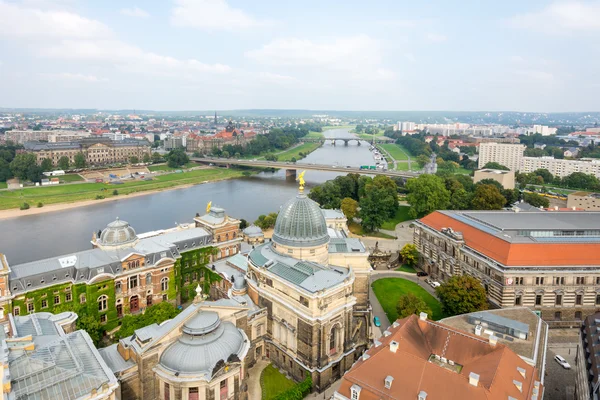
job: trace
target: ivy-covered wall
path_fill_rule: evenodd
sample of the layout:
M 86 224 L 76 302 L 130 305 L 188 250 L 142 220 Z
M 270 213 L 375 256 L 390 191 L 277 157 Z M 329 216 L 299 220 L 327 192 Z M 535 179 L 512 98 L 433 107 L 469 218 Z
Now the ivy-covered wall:
M 195 295 L 195 290 L 198 283 L 202 284 L 203 293 L 209 293 L 210 286 L 215 282 L 221 281 L 222 277 L 217 273 L 212 271 L 208 266 L 210 260 L 210 256 L 218 253 L 217 247 L 206 247 L 181 253 L 181 258 L 176 261 L 174 268 L 174 274 L 176 285 L 172 288 L 181 295 L 178 303 L 184 303 L 192 299 Z

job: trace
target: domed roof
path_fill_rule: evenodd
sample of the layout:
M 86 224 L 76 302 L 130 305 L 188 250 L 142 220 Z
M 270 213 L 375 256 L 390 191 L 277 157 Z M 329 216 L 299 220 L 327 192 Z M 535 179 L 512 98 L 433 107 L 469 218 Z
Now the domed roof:
M 326 222 L 322 212 L 317 203 L 310 199 L 304 194 L 300 193 L 294 198 L 288 201 L 282 208 L 277 218 L 272 238 L 275 243 L 287 246 L 300 247 L 311 247 L 321 245 L 327 243 L 329 239 Z
M 249 226 L 243 230 L 243 233 L 248 236 L 254 236 L 263 235 L 263 232 L 260 227 L 259 227 L 255 225 L 251 225 Z
M 232 353 L 240 358 L 244 345 L 244 337 L 238 328 L 230 322 L 221 322 L 217 313 L 210 311 L 200 313 L 184 324 L 182 336 L 168 347 L 162 354 L 159 362 L 161 366 L 175 373 L 186 374 L 205 374 L 210 378 L 217 362 L 221 360 L 226 361 Z
M 106 246 L 117 246 L 127 244 L 133 242 L 138 239 L 135 230 L 130 226 L 128 222 L 117 219 L 116 220 L 108 224 L 106 228 L 101 232 L 100 239 L 100 244 Z
M 235 278 L 233 286 L 235 290 L 241 290 L 245 289 L 246 285 L 246 281 L 244 276 L 241 274 L 237 274 L 234 276 Z

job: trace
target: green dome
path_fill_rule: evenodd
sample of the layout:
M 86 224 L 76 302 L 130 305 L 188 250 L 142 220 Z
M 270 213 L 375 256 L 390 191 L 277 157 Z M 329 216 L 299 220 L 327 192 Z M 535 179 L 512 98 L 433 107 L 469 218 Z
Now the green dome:
M 294 198 L 289 200 L 282 208 L 277 218 L 272 239 L 276 243 L 286 246 L 299 247 L 313 247 L 327 243 L 329 239 L 326 222 L 322 212 L 318 204 L 303 194 L 299 194 Z

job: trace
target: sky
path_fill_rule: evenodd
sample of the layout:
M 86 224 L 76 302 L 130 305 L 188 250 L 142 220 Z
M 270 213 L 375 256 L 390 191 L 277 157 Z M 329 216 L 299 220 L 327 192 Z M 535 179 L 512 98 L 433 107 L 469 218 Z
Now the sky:
M 0 0 L 0 107 L 132 109 L 159 110 L 307 109 L 318 110 L 369 110 L 527 111 L 534 112 L 600 111 L 600 1 L 541 0 L 461 1 L 435 0 L 412 1 L 396 0 L 313 0 L 293 1 L 269 0 Z

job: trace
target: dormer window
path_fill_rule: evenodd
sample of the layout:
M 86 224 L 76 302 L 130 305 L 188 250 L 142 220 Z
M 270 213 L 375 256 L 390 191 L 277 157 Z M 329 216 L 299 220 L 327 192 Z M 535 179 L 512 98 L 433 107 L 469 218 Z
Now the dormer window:
M 391 389 L 392 383 L 394 379 L 392 376 L 387 376 L 385 379 L 385 388 L 387 389 Z
M 360 395 L 361 387 L 355 384 L 353 385 L 352 385 L 350 389 L 351 393 L 351 400 L 358 400 L 360 399 Z

